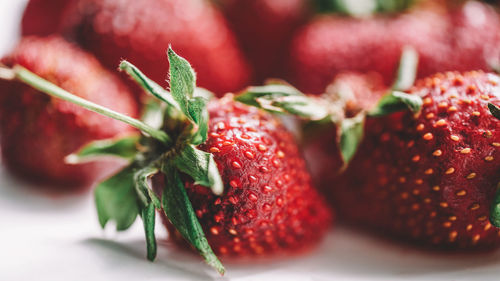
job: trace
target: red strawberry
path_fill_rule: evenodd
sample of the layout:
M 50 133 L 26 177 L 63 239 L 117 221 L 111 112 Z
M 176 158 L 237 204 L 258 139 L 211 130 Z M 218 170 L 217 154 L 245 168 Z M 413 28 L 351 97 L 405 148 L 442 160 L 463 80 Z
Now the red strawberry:
M 413 116 L 410 112 L 397 113 L 381 118 L 369 118 L 366 125 L 365 139 L 345 174 L 337 179 L 337 185 L 330 188 L 331 196 L 343 218 L 350 222 L 373 228 L 378 231 L 422 244 L 432 244 L 445 248 L 487 248 L 500 245 L 500 231 L 489 223 L 490 208 L 499 182 L 500 133 L 497 120 L 488 112 L 487 103 L 500 103 L 500 76 L 478 72 L 463 73 L 451 72 L 435 75 L 417 82 L 411 93 L 423 98 L 423 108 L 419 114 Z
M 149 259 L 153 260 L 156 254 L 155 227 L 155 210 L 160 211 L 170 231 L 182 237 L 202 255 L 208 263 L 223 274 L 224 268 L 212 250 L 219 254 L 244 257 L 263 254 L 296 253 L 315 244 L 324 236 L 331 219 L 331 213 L 326 204 L 311 185 L 309 174 L 292 136 L 276 118 L 260 110 L 234 102 L 231 94 L 220 100 L 207 101 L 205 92 L 196 88 L 194 72 L 188 62 L 169 49 L 168 54 L 170 66 L 170 93 L 145 76 L 136 67 L 125 61 L 120 64 L 120 69 L 125 71 L 146 90 L 164 103 L 164 107 L 150 106 L 145 115 L 159 114 L 164 123 L 154 127 L 149 120 L 142 121 L 114 113 L 106 108 L 96 108 L 95 104 L 77 99 L 74 95 L 63 91 L 46 81 L 35 76 L 19 66 L 2 71 L 13 73 L 20 80 L 35 87 L 43 87 L 48 95 L 55 96 L 120 120 L 141 130 L 146 134 L 130 145 L 115 145 L 112 152 L 107 148 L 106 153 L 129 158 L 131 150 L 135 154 L 128 167 L 98 185 L 95 192 L 99 221 L 103 227 L 111 220 L 115 220 L 117 230 L 127 230 L 140 213 L 145 228 Z M 102 154 L 102 147 L 89 145 L 94 155 Z M 154 178 L 153 189 L 149 187 L 149 177 Z
M 316 94 L 322 93 L 331 80 L 338 73 L 345 70 L 364 72 L 376 71 L 382 74 L 387 85 L 391 82 L 402 48 L 407 45 L 414 47 L 420 55 L 418 77 L 424 77 L 439 71 L 456 70 L 470 70 L 479 69 L 488 70 L 490 62 L 498 64 L 500 39 L 497 31 L 500 27 L 498 15 L 485 4 L 470 2 L 456 8 L 446 9 L 442 6 L 429 4 L 409 12 L 393 16 L 377 16 L 373 18 L 358 19 L 327 16 L 314 20 L 297 34 L 291 49 L 291 59 L 292 79 L 302 90 Z
M 141 1 L 129 0 L 125 1 L 103 0 L 80 0 L 75 7 L 67 12 L 65 18 L 65 31 L 75 36 L 76 41 L 92 52 L 110 69 L 115 69 L 122 58 L 126 58 L 137 63 L 152 79 L 161 84 L 165 84 L 168 63 L 165 59 L 165 49 L 171 44 L 184 56 L 188 58 L 196 68 L 199 79 L 199 85 L 220 94 L 230 91 L 235 91 L 245 86 L 249 79 L 249 72 L 247 64 L 237 45 L 235 38 L 221 14 L 207 1 L 201 0 L 179 0 Z
M 256 78 L 259 82 L 270 77 L 282 77 L 285 71 L 284 67 L 286 62 L 286 53 L 282 51 L 287 48 L 290 43 L 294 31 L 303 22 L 310 11 L 309 2 L 304 0 L 223 0 L 219 2 L 224 13 L 232 26 L 244 51 L 255 69 Z
M 22 25 L 22 35 L 34 35 L 45 36 L 54 33 L 59 28 L 64 11 L 70 4 L 70 2 L 75 2 L 75 0 L 30 0 L 24 12 L 21 25 Z
M 275 117 L 251 107 L 233 102 L 231 95 L 210 103 L 208 109 L 210 117 L 208 140 L 198 148 L 204 151 L 212 153 L 218 166 L 226 191 L 223 196 L 216 196 L 205 187 L 193 184 L 191 180 L 186 182 L 186 189 L 197 216 L 215 253 L 226 256 L 244 256 L 277 254 L 281 252 L 294 253 L 309 248 L 320 240 L 329 226 L 331 216 L 322 199 L 312 186 L 309 174 L 305 167 L 305 163 L 292 136 Z
M 81 146 L 93 140 L 108 138 L 131 132 L 131 128 L 118 122 L 65 102 L 48 98 L 32 88 L 17 82 L 0 81 L 0 132 L 3 157 L 8 168 L 19 174 L 37 180 L 44 180 L 52 183 L 78 185 L 85 185 L 110 172 L 109 168 L 117 166 L 99 162 L 94 164 L 70 165 L 64 163 L 64 157 L 73 152 Z M 117 77 L 109 73 L 90 55 L 57 37 L 40 38 L 34 37 L 27 37 L 22 39 L 15 51 L 1 61 L 7 65 L 22 65 L 37 74 L 75 93 L 79 96 L 133 116 L 137 115 L 137 106 L 130 93 Z

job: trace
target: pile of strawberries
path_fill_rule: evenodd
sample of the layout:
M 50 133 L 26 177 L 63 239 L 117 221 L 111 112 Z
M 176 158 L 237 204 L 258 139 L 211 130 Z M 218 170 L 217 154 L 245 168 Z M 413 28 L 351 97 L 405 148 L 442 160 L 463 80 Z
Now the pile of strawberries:
M 58 191 L 85 189 L 99 182 L 94 190 L 100 225 L 114 221 L 118 230 L 128 229 L 139 215 L 144 223 L 149 260 L 156 257 L 155 216 L 159 215 L 175 243 L 196 249 L 211 266 L 224 274 L 220 259 L 297 253 L 309 249 L 321 241 L 335 217 L 344 223 L 425 247 L 456 250 L 494 249 L 500 245 L 500 77 L 493 72 L 500 70 L 500 8 L 480 1 L 372 1 L 372 7 L 355 7 L 348 1 L 302 0 L 190 0 L 133 1 L 93 0 L 30 0 L 22 20 L 22 38 L 17 47 L 0 61 L 0 143 L 4 166 L 21 177 L 57 187 Z M 280 115 L 292 115 L 293 132 L 283 124 Z

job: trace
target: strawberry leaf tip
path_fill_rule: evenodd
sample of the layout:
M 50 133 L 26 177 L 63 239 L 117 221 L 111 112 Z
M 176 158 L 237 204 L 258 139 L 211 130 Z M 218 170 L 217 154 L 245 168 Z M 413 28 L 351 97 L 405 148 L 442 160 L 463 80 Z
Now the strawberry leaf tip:
M 497 185 L 497 190 L 493 200 L 493 202 L 490 209 L 490 220 L 491 224 L 498 228 L 500 228 L 500 181 Z
M 395 81 L 392 86 L 392 89 L 398 91 L 405 91 L 410 89 L 413 85 L 415 81 L 417 75 L 418 61 L 418 53 L 412 46 L 407 46 L 403 48 L 400 60 Z
M 200 224 L 195 214 L 195 212 L 188 197 L 179 173 L 175 167 L 167 166 L 161 169 L 165 176 L 166 185 L 163 191 L 163 196 L 162 200 L 164 213 L 172 224 L 179 232 L 204 258 L 207 263 L 218 271 L 223 276 L 225 269 L 210 247 Z
M 497 106 L 491 103 L 488 103 L 488 107 L 490 111 L 493 116 L 500 120 L 500 107 Z
M 139 207 L 137 203 L 137 196 L 135 190 L 134 178 L 135 168 L 134 166 L 128 166 L 128 167 L 106 180 L 100 183 L 96 188 L 94 194 L 98 216 L 101 227 L 105 227 L 110 220 L 116 222 L 116 230 L 121 231 L 128 229 L 134 222 L 139 212 Z
M 418 96 L 404 93 L 405 92 L 393 91 L 388 94 L 382 97 L 376 106 L 372 110 L 368 112 L 368 116 L 373 117 L 379 117 L 387 115 L 399 111 L 408 110 L 408 109 L 414 113 L 418 113 L 421 108 L 423 103 L 422 99 Z
M 88 162 L 97 160 L 104 157 L 117 157 L 129 160 L 132 160 L 136 155 L 138 153 L 137 144 L 139 140 L 139 135 L 133 135 L 115 139 L 110 139 L 94 141 L 88 144 L 87 144 L 78 151 L 69 155 L 65 158 L 65 162 L 69 164 L 76 164 Z
M 210 187 L 213 193 L 220 196 L 223 192 L 223 183 L 212 154 L 199 150 L 191 145 L 188 145 L 179 153 L 173 161 L 176 167 L 182 172 L 191 176 L 197 184 Z
M 363 138 L 364 126 L 365 114 L 361 113 L 356 116 L 352 118 L 345 119 L 341 122 L 340 131 L 340 150 L 343 160 L 344 164 L 344 168 L 348 166 L 349 163 L 354 156 L 360 143 Z
M 273 113 L 286 113 L 310 120 L 321 120 L 326 118 L 331 114 L 327 106 L 318 99 L 306 96 L 294 87 L 287 85 L 277 85 L 270 85 L 254 87 L 249 87 L 236 97 L 235 100 L 245 104 L 257 107 Z

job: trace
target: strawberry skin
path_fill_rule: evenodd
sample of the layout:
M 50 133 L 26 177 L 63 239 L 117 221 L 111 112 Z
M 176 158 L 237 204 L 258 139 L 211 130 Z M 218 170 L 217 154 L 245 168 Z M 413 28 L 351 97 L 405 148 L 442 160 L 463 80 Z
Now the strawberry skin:
M 332 218 L 331 212 L 312 185 L 309 174 L 305 167 L 305 163 L 292 136 L 277 119 L 268 114 L 254 108 L 233 102 L 230 95 L 221 100 L 211 102 L 208 107 L 210 116 L 208 140 L 198 148 L 213 154 L 225 186 L 225 194 L 217 197 L 205 187 L 196 185 L 188 181 L 186 185 L 187 193 L 210 244 L 215 253 L 222 256 L 246 256 L 275 254 L 283 252 L 296 253 L 309 248 L 321 240 L 329 226 Z M 182 243 L 165 218 L 163 218 L 176 241 Z
M 64 163 L 64 157 L 75 151 L 83 145 L 93 140 L 109 138 L 133 131 L 127 125 L 88 111 L 70 103 L 49 98 L 30 87 L 17 82 L 1 81 L 0 86 L 0 126 L 1 146 L 5 165 L 18 174 L 37 181 L 41 180 L 55 184 L 80 186 L 88 184 L 117 168 L 116 164 L 99 162 L 94 164 L 70 165 Z M 1 61 L 7 65 L 20 65 L 81 97 L 136 117 L 138 110 L 137 105 L 131 93 L 117 78 L 102 67 L 94 57 L 58 37 L 39 38 L 35 37 L 24 37 L 13 53 Z
M 302 24 L 309 13 L 310 9 L 308 1 L 302 0 L 224 0 L 218 1 L 225 15 L 232 27 L 242 47 L 253 66 L 255 71 L 256 79 L 259 83 L 268 78 L 283 77 L 285 71 L 286 53 L 282 51 L 289 46 L 294 31 Z
M 165 50 L 170 44 L 192 63 L 198 74 L 198 85 L 220 94 L 241 89 L 249 81 L 250 75 L 247 63 L 223 17 L 208 1 L 200 0 L 179 0 L 141 1 L 129 0 L 125 1 L 103 0 L 82 0 L 66 13 L 63 29 L 82 46 L 95 54 L 100 61 L 107 67 L 115 70 L 121 59 L 125 58 L 136 63 L 148 76 L 159 84 L 164 85 L 167 78 L 168 64 L 165 59 Z
M 381 118 L 368 118 L 365 129 L 365 138 L 359 150 L 345 174 L 336 179 L 337 185 L 329 189 L 331 199 L 335 203 L 341 217 L 352 223 L 369 227 L 386 235 L 394 236 L 420 244 L 452 249 L 486 249 L 500 245 L 500 231 L 491 225 L 488 218 L 491 204 L 500 179 L 500 133 L 497 120 L 488 111 L 487 102 L 499 103 L 500 79 L 497 75 L 480 72 L 449 72 L 435 75 L 419 81 L 410 92 L 423 98 L 423 107 L 417 117 L 408 112 L 394 114 Z

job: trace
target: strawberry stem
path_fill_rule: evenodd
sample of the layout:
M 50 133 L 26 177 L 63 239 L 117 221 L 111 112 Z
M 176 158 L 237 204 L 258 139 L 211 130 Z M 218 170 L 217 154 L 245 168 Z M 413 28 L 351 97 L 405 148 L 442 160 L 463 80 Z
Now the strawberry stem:
M 72 103 L 80 106 L 89 110 L 125 123 L 140 130 L 145 133 L 167 145 L 172 145 L 172 140 L 164 131 L 158 130 L 136 119 L 117 112 L 79 97 L 70 93 L 33 73 L 22 66 L 16 65 L 11 69 L 7 69 L 0 67 L 1 72 L 10 73 L 14 75 L 14 77 L 36 89 L 49 95 Z M 5 79 L 9 78 L 13 75 L 5 75 Z M 2 75 L 0 78 L 4 78 Z

